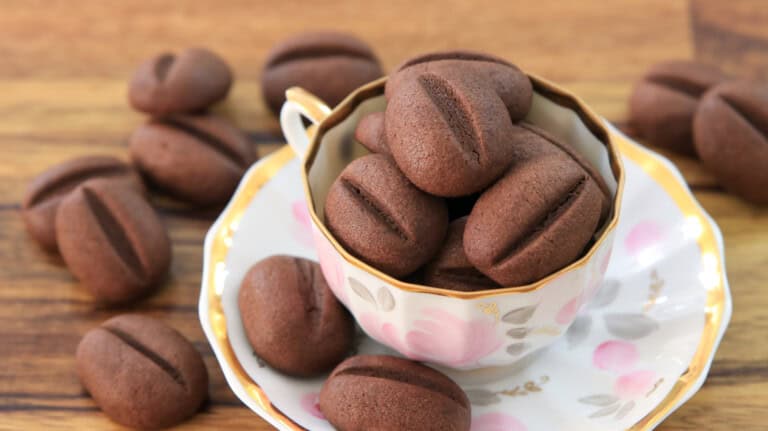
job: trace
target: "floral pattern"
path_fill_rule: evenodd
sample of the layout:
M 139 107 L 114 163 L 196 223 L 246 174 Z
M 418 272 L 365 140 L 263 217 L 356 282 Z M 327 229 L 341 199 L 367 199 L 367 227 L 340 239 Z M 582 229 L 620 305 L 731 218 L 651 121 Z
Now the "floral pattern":
M 319 394 L 315 392 L 310 392 L 301 397 L 300 402 L 301 407 L 307 412 L 311 415 L 317 418 L 321 419 L 325 419 L 319 407 Z
M 629 255 L 636 256 L 640 255 L 643 251 L 655 246 L 666 238 L 666 234 L 661 224 L 651 220 L 645 220 L 636 224 L 630 231 L 623 242 Z
M 296 200 L 291 205 L 291 209 L 294 221 L 293 236 L 298 242 L 307 247 L 313 247 L 313 242 L 312 233 L 311 220 L 305 200 Z
M 348 300 L 344 286 L 344 276 L 343 267 L 337 252 L 313 224 L 312 232 L 318 254 L 319 261 L 323 274 L 331 289 L 339 300 L 346 305 L 348 305 Z
M 477 416 L 472 419 L 470 431 L 527 431 L 527 428 L 521 421 L 514 417 L 509 415 L 497 412 L 493 412 Z
M 477 363 L 481 359 L 497 350 L 502 344 L 503 340 L 496 335 L 495 320 L 487 318 L 479 318 L 468 321 L 463 320 L 444 310 L 433 308 L 429 308 L 421 311 L 424 318 L 414 321 L 414 329 L 408 332 L 406 336 L 406 343 L 413 355 L 422 359 L 434 361 L 456 367 L 460 367 Z
M 634 409 L 640 399 L 649 397 L 662 382 L 664 378 L 659 378 L 656 372 L 652 370 L 635 368 L 639 358 L 637 346 L 633 342 L 618 340 L 610 340 L 597 346 L 593 354 L 593 363 L 596 368 L 619 375 L 614 382 L 611 393 L 598 393 L 578 399 L 580 403 L 598 407 L 588 417 L 592 419 L 612 416 L 614 420 L 621 420 Z
M 480 318 L 466 321 L 440 309 L 428 308 L 421 311 L 422 318 L 415 321 L 412 329 L 406 332 L 404 337 L 400 335 L 396 326 L 388 322 L 382 322 L 376 313 L 362 313 L 358 319 L 360 326 L 373 338 L 393 348 L 411 359 L 430 361 L 454 367 L 461 367 L 475 364 L 501 347 L 503 340 L 496 335 L 495 322 L 490 318 Z
M 558 312 L 555 319 L 558 324 L 562 325 L 566 325 L 571 323 L 574 319 L 581 305 L 582 300 L 582 296 L 578 295 L 566 303 Z
M 621 375 L 616 381 L 614 385 L 614 393 L 619 397 L 623 399 L 631 399 L 644 396 L 652 389 L 657 378 L 657 374 L 651 370 L 640 370 Z
M 612 340 L 600 344 L 595 350 L 593 356 L 593 362 L 594 366 L 602 370 L 620 372 L 627 370 L 637 361 L 638 357 L 637 349 L 633 343 L 617 340 Z

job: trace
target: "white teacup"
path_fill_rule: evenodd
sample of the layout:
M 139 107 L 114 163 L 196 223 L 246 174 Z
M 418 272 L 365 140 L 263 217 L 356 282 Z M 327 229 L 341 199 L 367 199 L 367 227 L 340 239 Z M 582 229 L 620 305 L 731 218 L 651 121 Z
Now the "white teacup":
M 567 329 L 582 306 L 589 302 L 601 285 L 610 258 L 615 228 L 618 220 L 624 176 L 619 154 L 598 117 L 576 97 L 547 81 L 531 76 L 534 87 L 533 107 L 525 119 L 569 143 L 594 165 L 604 178 L 614 198 L 612 214 L 595 236 L 594 244 L 581 258 L 561 270 L 531 284 L 485 291 L 463 292 L 407 283 L 387 275 L 356 258 L 342 247 L 323 224 L 324 201 L 330 185 L 350 161 L 369 152 L 352 138 L 359 119 L 368 113 L 385 110 L 386 101 L 383 95 L 386 77 L 359 88 L 332 110 L 315 97 L 300 88 L 289 88 L 280 118 L 283 131 L 290 145 L 303 160 L 302 175 L 315 244 L 324 274 L 335 295 L 345 304 L 368 335 L 408 357 L 458 369 L 470 369 L 513 364 L 528 354 L 551 344 Z M 306 130 L 300 116 L 307 117 L 314 125 Z

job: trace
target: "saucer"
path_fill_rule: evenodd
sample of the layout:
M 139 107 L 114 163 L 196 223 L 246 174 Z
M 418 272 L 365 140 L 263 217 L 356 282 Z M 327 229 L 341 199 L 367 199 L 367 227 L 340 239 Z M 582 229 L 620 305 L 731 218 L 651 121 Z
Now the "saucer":
M 609 125 L 621 153 L 627 173 L 621 218 L 616 229 L 616 242 L 602 288 L 585 309 L 564 311 L 579 314 L 570 328 L 553 346 L 528 356 L 510 367 L 461 371 L 439 368 L 463 387 L 472 403 L 472 431 L 496 431 L 652 429 L 701 387 L 731 315 L 731 298 L 725 272 L 722 238 L 718 227 L 693 198 L 678 170 L 667 160 L 633 142 Z M 245 336 L 236 298 L 242 277 L 254 262 L 274 254 L 290 254 L 317 260 L 300 177 L 300 162 L 287 145 L 250 168 L 229 204 L 210 229 L 205 239 L 203 276 L 199 308 L 201 324 L 233 392 L 255 412 L 280 430 L 333 430 L 318 408 L 317 397 L 324 379 L 294 379 L 277 373 L 255 356 Z M 510 317 L 520 324 L 507 332 L 510 342 L 545 328 L 527 328 L 525 309 Z M 356 347 L 357 353 L 394 353 L 360 333 Z M 371 301 L 386 300 L 367 293 Z

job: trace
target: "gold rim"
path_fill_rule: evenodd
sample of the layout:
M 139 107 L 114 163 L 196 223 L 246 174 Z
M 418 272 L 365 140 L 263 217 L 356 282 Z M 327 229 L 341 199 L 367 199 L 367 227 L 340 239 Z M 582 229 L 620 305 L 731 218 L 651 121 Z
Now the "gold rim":
M 577 269 L 584 267 L 614 230 L 618 222 L 624 186 L 625 176 L 621 158 L 614 142 L 615 136 L 608 132 L 599 118 L 582 101 L 551 82 L 533 75 L 529 75 L 534 87 L 534 91 L 557 104 L 570 109 L 576 113 L 585 125 L 607 148 L 611 167 L 617 182 L 617 188 L 613 201 L 611 217 L 590 249 L 582 257 L 563 268 L 531 284 L 497 289 L 465 292 L 410 283 L 397 279 L 369 265 L 346 251 L 320 220 L 313 205 L 308 205 L 310 217 L 317 228 L 346 262 L 381 279 L 395 287 L 404 291 L 424 293 L 461 299 L 474 299 L 532 292 L 541 288 L 553 280 Z M 317 126 L 317 132 L 313 135 L 303 166 L 302 181 L 307 202 L 314 202 L 307 175 L 317 154 L 322 136 L 330 129 L 342 121 L 363 101 L 383 94 L 387 78 L 383 77 L 360 88 L 345 99 Z M 293 101 L 302 104 L 307 103 L 311 106 L 317 102 L 300 97 Z
M 715 267 L 719 273 L 718 282 L 707 291 L 704 328 L 699 345 L 687 369 L 678 379 L 664 399 L 644 417 L 629 429 L 633 431 L 648 430 L 672 412 L 676 406 L 696 384 L 710 362 L 725 317 L 726 299 L 724 261 L 717 242 L 714 228 L 685 185 L 655 156 L 631 143 L 620 136 L 612 134 L 612 138 L 623 154 L 635 163 L 666 191 L 686 217 L 694 217 L 700 221 L 703 229 L 697 241 L 701 250 L 702 260 Z M 286 145 L 264 161 L 247 176 L 230 204 L 221 216 L 212 235 L 206 268 L 207 272 L 206 294 L 208 301 L 207 314 L 215 339 L 211 341 L 219 347 L 219 360 L 225 363 L 251 399 L 259 405 L 267 415 L 282 425 L 293 430 L 305 430 L 274 406 L 262 388 L 250 378 L 236 357 L 229 338 L 222 303 L 224 265 L 235 232 L 248 205 L 263 186 L 294 157 L 292 150 Z

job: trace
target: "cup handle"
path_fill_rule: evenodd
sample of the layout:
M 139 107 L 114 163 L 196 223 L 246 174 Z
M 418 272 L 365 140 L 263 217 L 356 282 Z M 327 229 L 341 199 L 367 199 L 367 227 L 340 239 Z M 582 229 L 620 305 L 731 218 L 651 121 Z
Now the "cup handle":
M 293 87 L 286 90 L 286 101 L 281 108 L 280 117 L 280 124 L 288 143 L 299 158 L 304 159 L 308 152 L 313 127 L 323 121 L 329 114 L 331 110 L 325 103 L 315 96 L 307 91 L 299 87 Z M 308 130 L 304 125 L 302 121 L 302 116 L 307 118 L 313 123 Z

